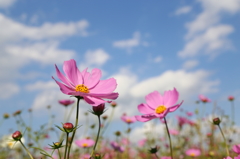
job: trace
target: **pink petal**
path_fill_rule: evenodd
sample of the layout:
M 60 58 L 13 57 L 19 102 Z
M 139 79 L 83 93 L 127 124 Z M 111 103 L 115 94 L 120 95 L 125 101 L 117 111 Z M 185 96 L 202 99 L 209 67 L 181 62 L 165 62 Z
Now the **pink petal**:
M 147 105 L 143 103 L 139 105 L 138 106 L 139 113 L 140 112 L 143 114 L 149 114 L 154 112 L 154 109 L 151 108 Z
M 77 67 L 76 62 L 76 61 L 72 59 L 68 61 L 64 61 L 63 68 L 64 72 L 67 76 L 68 78 L 75 86 L 83 83 L 83 79 L 81 73 L 80 72 Z M 81 76 L 79 76 L 80 74 Z
M 84 78 L 85 81 L 84 82 L 85 85 L 90 89 L 96 85 L 96 83 L 97 85 L 102 75 L 101 70 L 96 68 L 92 70 L 90 76 L 87 74 L 88 78 Z
M 142 122 L 146 122 L 150 120 L 155 118 L 156 117 L 151 117 L 147 118 L 142 116 L 135 116 L 136 120 Z
M 114 100 L 118 98 L 119 94 L 117 93 L 105 93 L 107 94 L 101 93 L 96 94 L 94 93 L 88 93 L 89 96 L 100 98 L 113 99 Z
M 159 106 L 162 105 L 163 105 L 163 99 L 161 95 L 158 91 L 155 91 L 149 94 L 145 97 L 147 103 L 150 107 L 154 109 Z
M 108 101 L 101 100 L 103 99 L 88 96 L 84 96 L 84 100 L 89 104 L 93 106 L 97 106 L 103 103 L 106 103 Z
M 108 93 L 112 92 L 116 89 L 117 85 L 116 80 L 113 78 L 109 78 L 111 79 L 104 80 L 100 80 L 98 84 L 93 88 L 89 91 L 92 93 Z
M 181 103 L 173 106 L 169 108 L 169 111 L 172 112 L 179 108 L 183 102 L 183 100 Z
M 160 118 L 161 120 L 163 118 L 168 114 L 169 110 L 170 109 L 165 110 L 163 113 L 159 114 L 155 113 L 156 117 Z
M 65 85 L 60 82 L 56 81 L 54 77 L 52 77 L 59 86 L 61 91 L 63 91 L 61 92 L 68 95 L 73 91 L 75 91 L 73 89 Z
M 178 91 L 174 88 L 174 90 L 165 91 L 163 97 L 164 102 L 164 106 L 169 107 L 173 106 L 174 105 L 175 105 L 178 100 L 179 95 Z
M 55 65 L 57 75 L 60 80 L 64 83 L 70 87 L 73 87 L 74 89 L 74 85 L 71 83 L 70 82 L 59 70 L 57 66 Z

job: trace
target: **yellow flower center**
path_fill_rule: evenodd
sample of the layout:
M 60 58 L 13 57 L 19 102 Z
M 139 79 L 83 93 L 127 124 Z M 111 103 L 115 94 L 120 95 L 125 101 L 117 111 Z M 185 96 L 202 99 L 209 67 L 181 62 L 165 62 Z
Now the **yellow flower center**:
M 83 143 L 82 146 L 83 147 L 88 147 L 88 144 L 87 143 Z
M 7 142 L 8 147 L 11 148 L 13 147 L 14 143 L 15 142 Z
M 89 89 L 87 88 L 88 87 L 83 84 L 80 85 L 77 85 L 75 88 L 76 91 L 78 92 L 89 93 Z
M 155 111 L 158 115 L 159 114 L 163 113 L 167 108 L 163 105 L 159 106 L 155 109 Z
M 190 156 L 194 157 L 195 155 L 195 153 L 190 153 Z
M 130 119 L 126 119 L 127 124 L 128 123 L 131 123 L 133 121 Z

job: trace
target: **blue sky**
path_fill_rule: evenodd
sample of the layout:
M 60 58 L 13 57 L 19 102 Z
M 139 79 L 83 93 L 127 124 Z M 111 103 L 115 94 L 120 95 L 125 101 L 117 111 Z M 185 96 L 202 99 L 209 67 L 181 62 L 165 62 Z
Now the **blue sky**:
M 0 101 L 1 113 L 7 113 L 11 114 L 17 110 L 22 110 L 26 115 L 29 108 L 33 109 L 36 125 L 44 123 L 47 105 L 52 105 L 52 111 L 57 114 L 56 124 L 61 122 L 60 118 L 65 111 L 58 103 L 58 99 L 69 99 L 70 97 L 61 93 L 58 87 L 51 77 L 56 76 L 54 64 L 62 69 L 63 62 L 72 58 L 76 60 L 80 70 L 97 67 L 103 71 L 103 79 L 113 77 L 117 79 L 118 86 L 117 91 L 120 95 L 117 101 L 119 105 L 114 119 L 118 119 L 125 111 L 129 115 L 138 115 L 137 105 L 144 101 L 144 96 L 155 90 L 162 92 L 176 87 L 180 94 L 180 100 L 185 100 L 182 109 L 192 111 L 196 109 L 195 101 L 198 100 L 198 95 L 203 94 L 209 97 L 212 101 L 207 108 L 211 113 L 214 102 L 230 116 L 230 104 L 227 100 L 228 95 L 233 95 L 235 99 L 236 112 L 240 110 L 240 73 L 239 69 L 240 49 L 240 21 L 240 0 L 200 0 L 160 1 L 154 0 L 150 1 L 136 0 L 129 1 L 125 0 L 117 1 L 73 1 L 43 0 L 39 1 L 23 0 L 0 0 L 0 65 L 1 69 L 0 76 Z M 12 128 L 15 119 L 11 118 L 0 127 Z M 82 102 L 81 112 L 86 112 L 90 107 Z M 172 113 L 172 117 L 180 113 L 180 111 Z M 236 122 L 240 125 L 239 118 Z

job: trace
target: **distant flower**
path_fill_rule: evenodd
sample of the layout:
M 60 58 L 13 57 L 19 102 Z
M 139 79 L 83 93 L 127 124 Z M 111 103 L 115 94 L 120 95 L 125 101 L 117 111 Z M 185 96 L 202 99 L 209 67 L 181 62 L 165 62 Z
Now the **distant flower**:
M 75 143 L 76 145 L 83 148 L 87 148 L 93 146 L 95 143 L 95 141 L 91 139 L 83 139 L 79 140 L 76 140 Z
M 59 103 L 66 107 L 74 103 L 76 101 L 72 100 L 59 100 Z
M 232 148 L 232 149 L 235 153 L 240 154 L 240 144 L 236 145 L 235 144 Z
M 184 117 L 178 116 L 176 116 L 178 121 L 178 124 L 181 128 L 184 124 L 188 124 L 192 126 L 193 125 L 195 125 L 193 124 L 195 123 L 190 120 Z
M 171 157 L 169 156 L 162 156 L 161 159 L 171 159 Z
M 7 147 L 13 149 L 17 149 L 21 147 L 22 147 L 21 143 L 13 140 L 12 135 L 7 135 L 3 136 L 0 140 L 0 147 Z M 25 142 L 25 141 L 23 137 L 21 139 L 22 144 L 23 143 Z
M 146 105 L 145 103 L 138 105 L 138 111 L 145 115 L 135 116 L 138 121 L 145 122 L 155 118 L 160 118 L 160 119 L 164 118 L 167 114 L 167 113 L 172 112 L 179 108 L 183 101 L 179 104 L 175 104 L 178 100 L 179 95 L 178 91 L 174 88 L 173 90 L 165 91 L 163 96 L 157 91 L 155 91 L 149 94 L 145 97 L 146 101 Z
M 198 149 L 189 149 L 185 152 L 186 154 L 187 155 L 192 157 L 196 157 L 200 155 L 201 153 L 202 152 Z
M 123 152 L 124 150 L 124 148 L 117 143 L 118 142 L 112 141 L 110 144 L 115 151 Z
M 193 115 L 193 113 L 191 112 L 186 112 L 187 116 L 189 116 L 189 117 Z
M 126 116 L 126 114 L 124 114 L 120 117 L 122 118 L 120 119 L 128 124 L 130 124 L 136 122 L 136 118 L 133 116 L 134 117 Z
M 179 133 L 179 131 L 172 129 L 170 129 L 169 132 L 171 135 L 178 135 Z
M 96 68 L 91 71 L 91 73 L 87 72 L 87 68 L 81 72 L 80 72 L 78 68 L 77 69 L 76 61 L 72 59 L 64 62 L 63 67 L 64 75 L 60 72 L 57 66 L 55 65 L 58 78 L 62 81 L 62 83 L 58 81 L 53 77 L 52 77 L 56 82 L 59 86 L 61 91 L 65 94 L 70 95 L 81 97 L 89 104 L 95 106 L 96 106 L 107 101 L 102 99 L 110 99 L 114 100 L 118 97 L 118 93 L 116 93 L 112 92 L 116 89 L 117 84 L 115 79 L 111 78 L 106 80 L 100 80 L 100 79 L 102 75 L 101 70 Z
M 85 154 L 81 156 L 81 159 L 88 159 L 92 156 L 89 154 Z
M 203 95 L 199 95 L 200 102 L 201 100 L 204 104 L 205 103 L 211 102 L 211 100 Z
M 232 159 L 232 158 L 228 156 L 228 157 L 222 159 Z M 235 159 L 235 158 L 234 157 L 234 159 Z
M 140 147 L 144 146 L 144 145 L 147 141 L 147 139 L 143 139 L 139 141 L 138 142 L 138 146 Z
M 235 99 L 234 96 L 229 96 L 228 99 L 229 101 L 233 101 Z

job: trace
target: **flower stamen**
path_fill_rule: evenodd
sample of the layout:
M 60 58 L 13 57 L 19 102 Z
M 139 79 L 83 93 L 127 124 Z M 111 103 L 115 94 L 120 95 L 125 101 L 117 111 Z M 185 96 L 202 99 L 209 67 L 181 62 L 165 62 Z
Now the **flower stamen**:
M 88 87 L 83 84 L 79 84 L 81 85 L 77 85 L 75 88 L 75 91 L 79 92 L 88 93 L 89 93 L 89 91 Z
M 83 147 L 88 147 L 88 144 L 87 143 L 83 143 L 82 146 Z
M 167 108 L 163 105 L 159 106 L 155 109 L 155 111 L 157 114 L 162 114 Z

